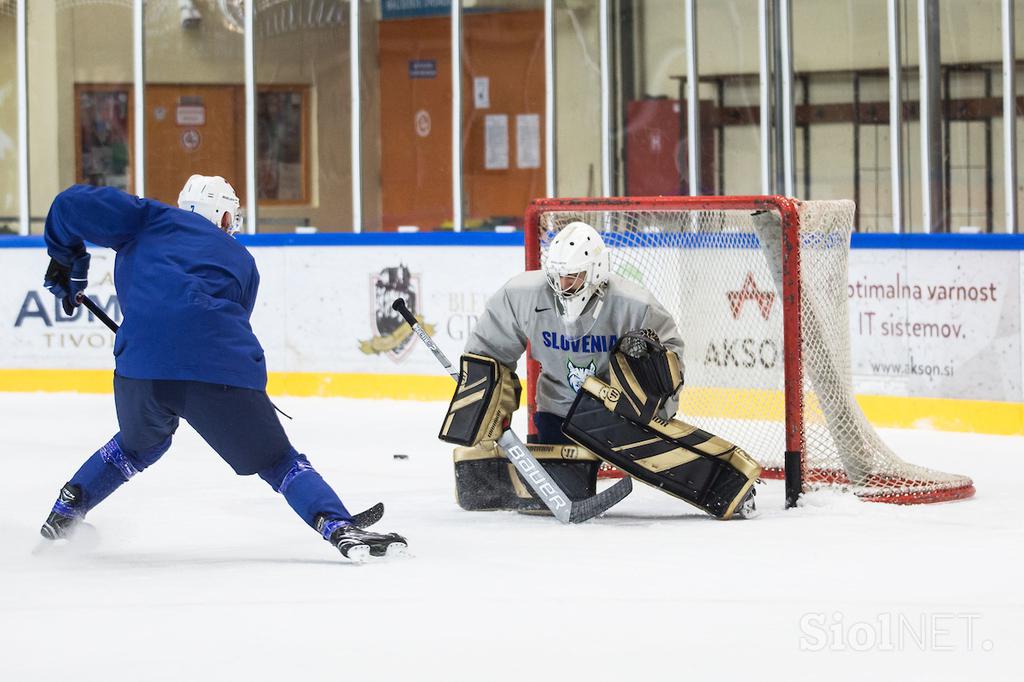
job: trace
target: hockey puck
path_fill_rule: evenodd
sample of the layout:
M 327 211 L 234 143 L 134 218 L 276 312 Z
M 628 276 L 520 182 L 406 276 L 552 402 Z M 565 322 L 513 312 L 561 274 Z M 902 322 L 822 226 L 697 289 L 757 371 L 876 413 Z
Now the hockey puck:
M 397 454 L 393 454 L 393 459 L 396 460 L 406 460 L 409 458 L 407 454 L 395 453 Z

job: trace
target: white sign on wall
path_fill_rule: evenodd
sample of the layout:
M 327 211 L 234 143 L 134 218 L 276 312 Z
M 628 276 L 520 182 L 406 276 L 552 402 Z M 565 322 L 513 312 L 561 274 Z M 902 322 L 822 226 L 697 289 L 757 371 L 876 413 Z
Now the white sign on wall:
M 851 254 L 848 294 L 854 378 L 861 392 L 891 395 L 918 395 L 972 399 L 1022 400 L 1021 304 L 1020 253 L 1008 251 L 853 250 Z

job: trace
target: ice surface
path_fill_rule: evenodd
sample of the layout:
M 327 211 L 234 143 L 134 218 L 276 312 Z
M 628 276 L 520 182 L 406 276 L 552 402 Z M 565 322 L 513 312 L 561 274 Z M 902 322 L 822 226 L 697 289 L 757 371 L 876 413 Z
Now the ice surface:
M 126 485 L 89 516 L 95 536 L 78 548 L 33 555 L 41 524 L 62 482 L 117 429 L 111 396 L 1 394 L 0 513 L 0 680 L 290 680 L 840 680 L 1021 680 L 1024 597 L 1020 577 L 1024 556 L 1019 471 L 1024 459 L 1024 438 L 909 431 L 882 432 L 898 454 L 913 462 L 972 475 L 979 492 L 974 500 L 933 506 L 893 508 L 826 493 L 814 494 L 800 510 L 783 512 L 780 482 L 759 489 L 760 519 L 720 523 L 644 485 L 606 516 L 576 527 L 513 513 L 466 513 L 455 506 L 449 450 L 435 438 L 444 407 L 436 403 L 281 398 L 278 404 L 296 420 L 284 423 L 295 444 L 336 488 L 353 511 L 383 499 L 388 511 L 378 528 L 407 534 L 414 557 L 389 563 L 349 566 L 256 477 L 239 478 L 184 424 L 164 459 Z

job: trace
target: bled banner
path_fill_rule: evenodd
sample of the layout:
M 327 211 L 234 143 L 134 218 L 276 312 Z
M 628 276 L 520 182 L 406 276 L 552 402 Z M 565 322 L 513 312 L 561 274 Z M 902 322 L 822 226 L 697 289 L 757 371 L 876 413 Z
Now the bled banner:
M 434 375 L 444 372 L 391 306 L 397 298 L 402 298 L 448 357 L 454 361 L 460 354 L 489 296 L 523 267 L 522 247 L 356 247 L 268 247 L 252 249 L 262 276 L 260 295 L 252 322 L 266 352 L 270 371 Z
M 887 395 L 1013 401 L 1024 400 L 1022 389 L 1021 298 L 1021 252 L 1011 251 L 921 250 L 852 250 L 848 291 L 853 372 L 856 392 Z

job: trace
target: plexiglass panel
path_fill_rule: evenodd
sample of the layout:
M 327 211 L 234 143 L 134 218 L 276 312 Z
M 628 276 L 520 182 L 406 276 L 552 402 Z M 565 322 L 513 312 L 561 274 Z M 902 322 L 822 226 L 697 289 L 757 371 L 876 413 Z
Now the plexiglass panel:
M 257 3 L 254 20 L 257 94 L 256 123 L 258 227 L 260 231 L 293 231 L 297 226 L 314 227 L 320 231 L 348 231 L 352 230 L 349 41 L 349 4 L 340 0 L 319 3 L 312 11 L 295 11 L 303 7 L 290 0 Z
M 492 229 L 504 226 L 521 226 L 525 207 L 531 200 L 545 195 L 544 141 L 545 111 L 544 22 L 543 2 L 535 0 L 506 0 L 502 2 L 476 3 L 475 10 L 464 12 L 463 23 L 462 129 L 464 229 Z
M 195 174 L 223 176 L 235 189 L 244 207 L 246 202 L 245 151 L 245 98 L 244 89 L 243 18 L 240 2 L 192 3 L 192 13 L 185 12 L 178 0 L 149 0 L 145 7 L 145 67 L 146 195 L 176 206 L 178 193 L 189 176 Z
M 40 233 L 51 201 L 59 191 L 75 183 L 113 186 L 134 192 L 132 147 L 134 124 L 131 109 L 132 87 L 131 0 L 110 0 L 95 2 L 66 0 L 54 2 L 28 2 L 28 32 L 30 214 L 33 233 Z
M 886 6 L 884 2 L 863 2 L 856 0 L 793 0 L 793 46 L 797 189 L 802 199 L 854 199 L 858 208 L 854 228 L 863 231 L 891 231 L 892 223 L 889 173 L 887 68 L 888 58 Z
M 0 235 L 18 234 L 19 228 L 18 127 L 17 105 L 16 40 L 16 8 L 14 2 L 0 2 Z

